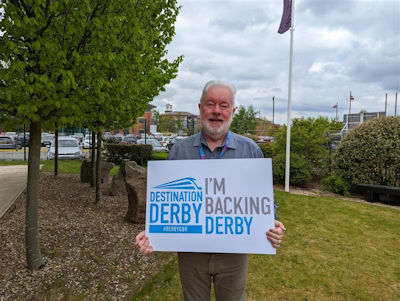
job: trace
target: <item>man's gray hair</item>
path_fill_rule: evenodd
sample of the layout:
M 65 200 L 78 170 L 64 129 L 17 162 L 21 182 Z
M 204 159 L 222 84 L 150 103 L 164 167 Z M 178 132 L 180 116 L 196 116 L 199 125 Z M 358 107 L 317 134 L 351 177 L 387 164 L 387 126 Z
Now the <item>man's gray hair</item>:
M 231 92 L 232 96 L 232 104 L 233 108 L 235 105 L 236 87 L 235 89 L 234 85 L 228 82 L 220 80 L 212 80 L 208 82 L 207 82 L 204 87 L 202 93 L 202 95 L 200 101 L 201 103 L 205 95 L 209 89 L 216 86 L 220 87 L 224 87 L 228 89 Z

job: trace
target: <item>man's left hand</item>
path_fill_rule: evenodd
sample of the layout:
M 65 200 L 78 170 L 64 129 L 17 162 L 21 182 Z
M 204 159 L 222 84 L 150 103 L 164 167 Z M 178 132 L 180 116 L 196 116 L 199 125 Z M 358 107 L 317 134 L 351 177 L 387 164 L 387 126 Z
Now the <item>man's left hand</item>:
M 285 226 L 279 221 L 275 220 L 274 225 L 275 223 L 275 227 L 269 230 L 266 234 L 266 235 L 268 239 L 271 243 L 274 248 L 279 248 L 281 244 L 284 234 L 286 230 Z

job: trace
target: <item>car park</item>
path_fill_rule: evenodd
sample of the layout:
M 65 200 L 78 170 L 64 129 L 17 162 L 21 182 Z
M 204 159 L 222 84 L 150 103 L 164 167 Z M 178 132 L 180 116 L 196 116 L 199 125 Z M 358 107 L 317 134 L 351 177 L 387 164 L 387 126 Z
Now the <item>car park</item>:
M 58 140 L 58 158 L 61 159 L 81 159 L 82 157 L 82 153 L 79 147 L 79 144 L 76 138 L 70 137 L 59 137 Z M 55 139 L 54 139 L 51 144 L 50 148 L 48 152 L 48 159 L 50 160 L 54 159 L 55 155 Z
M 0 149 L 18 149 L 20 148 L 11 137 L 7 136 L 0 136 Z
M 125 144 L 136 144 L 138 139 L 137 139 L 136 135 L 127 135 L 122 138 L 122 143 Z
M 30 134 L 29 132 L 25 132 L 25 140 L 24 138 L 24 133 L 18 133 L 16 137 L 16 143 L 18 140 L 19 145 L 24 146 L 29 146 L 29 142 Z M 25 141 L 25 144 L 24 142 Z
M 72 136 L 78 140 L 79 144 L 81 144 L 85 136 L 84 137 L 83 133 L 77 132 L 79 133 L 74 133 Z
M 54 138 L 54 134 L 46 133 L 42 133 L 41 136 L 41 145 L 45 147 L 50 146 L 52 141 Z
M 81 146 L 85 149 L 87 149 L 91 148 L 92 144 L 92 139 L 91 135 L 86 135 L 83 141 L 83 145 Z M 97 138 L 96 136 L 95 142 L 97 145 Z
M 158 152 L 168 152 L 169 150 L 168 148 L 163 146 L 160 141 L 159 141 L 156 139 L 149 138 L 151 139 L 141 139 L 137 140 L 137 144 L 145 144 L 152 145 L 153 149 L 153 151 Z

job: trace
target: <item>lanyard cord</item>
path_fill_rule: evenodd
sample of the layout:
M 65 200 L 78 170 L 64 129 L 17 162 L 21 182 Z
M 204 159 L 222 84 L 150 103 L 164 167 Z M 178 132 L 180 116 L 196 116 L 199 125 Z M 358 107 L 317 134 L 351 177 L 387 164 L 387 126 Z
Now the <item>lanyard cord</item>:
M 220 160 L 223 156 L 228 147 L 228 146 L 230 139 L 230 132 L 228 132 L 225 142 L 225 143 L 223 147 L 219 156 L 219 158 Z M 206 159 L 203 147 L 201 141 L 199 145 L 199 150 L 201 159 Z

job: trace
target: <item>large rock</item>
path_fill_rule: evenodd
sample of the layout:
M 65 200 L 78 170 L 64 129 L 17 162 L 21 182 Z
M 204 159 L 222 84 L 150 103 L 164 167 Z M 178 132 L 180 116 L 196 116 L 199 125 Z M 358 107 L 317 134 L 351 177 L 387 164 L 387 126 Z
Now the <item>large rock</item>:
M 133 161 L 127 161 L 129 162 L 124 162 L 124 164 L 122 172 L 125 176 L 125 182 L 126 190 L 128 194 L 128 210 L 126 216 L 129 221 L 136 223 L 145 223 L 146 203 L 146 197 L 147 185 L 146 170 L 142 167 L 138 165 Z
M 80 177 L 81 182 L 86 183 L 90 183 L 91 181 L 91 161 L 84 159 L 82 162 L 81 166 Z
M 112 183 L 110 191 L 110 195 L 112 196 L 127 195 L 127 192 L 125 183 L 129 181 L 130 179 L 135 178 L 141 178 L 146 177 L 146 170 L 142 167 L 138 165 L 135 161 L 128 161 L 126 160 L 121 162 L 120 168 L 118 172 L 114 175 L 112 179 Z
M 132 178 L 137 178 L 146 177 L 146 170 L 135 162 L 136 161 L 123 161 L 121 164 L 122 172 L 126 182 L 127 182 Z
M 128 210 L 126 216 L 128 220 L 134 223 L 145 223 L 146 207 L 146 200 L 147 182 L 146 178 L 131 178 L 126 184 L 126 189 L 128 193 Z
M 125 184 L 125 180 L 121 170 L 121 168 L 112 178 L 110 193 L 111 196 L 116 196 L 127 195 L 127 192 Z
M 85 160 L 82 161 L 80 176 L 81 182 L 86 183 L 90 183 L 91 181 L 91 167 L 92 165 L 90 160 Z M 114 163 L 103 161 L 101 163 L 101 183 L 108 183 L 110 180 L 109 174 L 114 165 Z
M 110 181 L 110 172 L 113 167 L 114 167 L 114 163 L 105 161 L 102 161 L 101 164 L 101 183 L 109 183 Z

